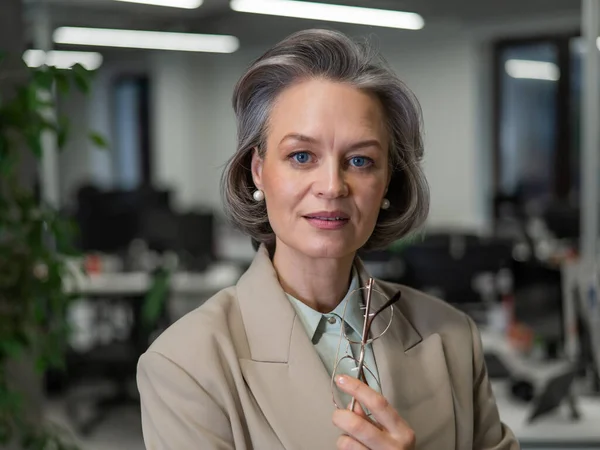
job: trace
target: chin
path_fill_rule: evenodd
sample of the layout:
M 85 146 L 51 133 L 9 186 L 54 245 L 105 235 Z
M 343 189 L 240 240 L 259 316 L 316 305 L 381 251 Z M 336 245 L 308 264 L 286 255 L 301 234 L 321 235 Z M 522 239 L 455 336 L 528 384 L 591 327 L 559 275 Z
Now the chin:
M 317 238 L 312 237 L 296 244 L 296 250 L 312 258 L 331 258 L 338 259 L 347 257 L 354 254 L 361 246 L 359 243 L 347 239 Z

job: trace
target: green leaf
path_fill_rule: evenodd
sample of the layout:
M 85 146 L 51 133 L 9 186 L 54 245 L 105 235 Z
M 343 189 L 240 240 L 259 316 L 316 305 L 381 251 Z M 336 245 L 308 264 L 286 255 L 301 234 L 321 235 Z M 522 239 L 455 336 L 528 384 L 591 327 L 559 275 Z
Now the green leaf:
M 11 359 L 17 359 L 23 352 L 26 348 L 26 343 L 19 339 L 12 338 L 10 339 L 3 339 L 0 343 L 0 354 L 7 357 Z
M 13 412 L 18 412 L 22 408 L 23 400 L 22 395 L 18 392 L 4 389 L 0 389 L 0 411 L 7 410 Z
M 0 418 L 0 443 L 3 447 L 9 444 L 12 439 L 13 435 L 13 430 L 11 425 L 8 419 L 4 419 Z
M 92 143 L 99 148 L 103 149 L 107 149 L 109 148 L 109 144 L 107 140 L 100 134 L 96 132 L 89 132 L 89 137 Z
M 73 73 L 77 74 L 82 77 L 85 78 L 90 82 L 94 75 L 94 71 L 89 70 L 85 68 L 82 64 L 79 63 L 75 63 L 71 68 L 73 72 Z
M 21 443 L 23 449 L 28 450 L 42 450 L 49 449 L 55 447 L 50 447 L 47 436 L 45 436 L 43 431 L 40 431 L 32 429 L 27 433 L 23 437 Z
M 21 437 L 21 447 L 24 449 L 30 449 L 35 443 L 36 438 L 34 433 L 33 430 L 26 430 Z
M 56 84 L 58 90 L 61 94 L 66 95 L 70 92 L 70 82 L 68 76 L 63 72 L 57 69 L 54 73 L 54 77 Z
M 37 111 L 39 107 L 39 103 L 38 90 L 35 85 L 31 85 L 26 88 L 27 98 L 27 107 L 29 111 Z
M 85 93 L 89 93 L 90 89 L 90 81 L 91 77 L 90 72 L 86 69 L 80 64 L 76 64 L 71 67 L 75 82 L 80 91 Z
M 38 100 L 38 89 L 33 83 L 28 85 L 19 87 L 17 90 L 17 96 L 9 113 L 11 117 L 11 123 L 27 122 L 26 115 L 33 111 L 36 111 L 39 105 Z
M 40 107 L 53 108 L 57 105 L 56 104 L 53 99 L 40 99 L 39 98 L 38 103 Z
M 57 132 L 57 143 L 59 150 L 63 150 L 67 141 L 70 128 L 70 122 L 66 116 L 61 116 L 58 121 Z
M 42 89 L 49 91 L 51 90 L 54 83 L 54 76 L 49 70 L 45 69 L 39 69 L 34 71 L 33 78 L 34 82 Z
M 0 130 L 0 179 L 4 179 L 14 172 L 14 169 L 19 160 L 18 155 L 16 152 L 11 151 L 11 144 L 9 139 L 7 135 L 2 133 L 2 130 Z
M 48 362 L 46 358 L 42 356 L 36 358 L 35 365 L 35 370 L 38 374 L 42 374 L 46 373 L 49 367 L 49 366 Z
M 142 317 L 143 325 L 147 327 L 153 327 L 160 315 L 168 298 L 168 293 L 170 285 L 170 274 L 165 271 L 160 271 L 155 275 L 152 286 L 150 288 L 145 298 L 142 308 Z
M 35 114 L 34 114 L 32 118 L 32 123 L 36 123 L 39 124 L 39 132 L 41 133 L 44 131 L 49 130 L 56 133 L 58 130 L 58 124 L 47 119 L 41 115 Z
M 31 152 L 35 155 L 37 159 L 41 159 L 43 150 L 42 147 L 40 130 L 30 129 L 24 131 L 29 148 Z
M 79 229 L 77 224 L 75 221 L 63 219 L 59 219 L 51 223 L 51 228 L 55 236 L 57 248 L 60 254 L 71 256 L 80 256 L 81 252 L 75 248 L 75 242 L 79 235 Z

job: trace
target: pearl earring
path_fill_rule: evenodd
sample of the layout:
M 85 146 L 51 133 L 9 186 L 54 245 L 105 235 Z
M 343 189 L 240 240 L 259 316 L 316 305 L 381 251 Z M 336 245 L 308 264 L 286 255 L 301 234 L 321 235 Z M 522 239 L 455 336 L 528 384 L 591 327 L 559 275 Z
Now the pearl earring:
M 390 206 L 390 201 L 386 198 L 384 198 L 381 203 L 381 209 L 387 210 Z
M 254 190 L 253 197 L 256 202 L 258 202 L 263 201 L 265 197 L 263 191 L 259 189 L 258 188 L 255 192 Z

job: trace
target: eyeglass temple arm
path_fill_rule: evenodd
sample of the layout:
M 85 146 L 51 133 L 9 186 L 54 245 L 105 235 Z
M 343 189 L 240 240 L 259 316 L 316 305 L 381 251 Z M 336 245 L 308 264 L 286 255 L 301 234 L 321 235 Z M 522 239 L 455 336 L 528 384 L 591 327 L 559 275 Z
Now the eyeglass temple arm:
M 367 327 L 367 331 L 370 332 L 370 328 L 372 323 L 376 316 L 400 300 L 402 293 L 403 292 L 399 291 L 395 294 L 371 316 L 369 317 Z
M 361 347 L 361 355 L 358 370 L 359 368 L 357 379 L 364 381 L 365 376 L 362 362 L 364 357 L 364 344 L 366 344 L 366 341 L 370 332 L 371 325 L 376 316 L 400 300 L 402 293 L 403 292 L 399 291 L 395 294 L 371 316 L 368 316 L 367 325 L 366 323 L 365 331 L 362 338 L 363 344 Z

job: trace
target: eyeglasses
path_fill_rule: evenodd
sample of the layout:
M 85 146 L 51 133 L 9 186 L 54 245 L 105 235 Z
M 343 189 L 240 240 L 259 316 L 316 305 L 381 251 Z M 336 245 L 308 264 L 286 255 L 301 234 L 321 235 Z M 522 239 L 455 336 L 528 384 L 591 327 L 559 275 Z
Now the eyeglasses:
M 380 378 L 376 374 L 375 368 L 366 363 L 367 350 L 368 346 L 381 337 L 388 331 L 392 324 L 394 313 L 394 304 L 402 298 L 400 291 L 390 298 L 374 287 L 374 278 L 369 278 L 367 285 L 356 289 L 350 293 L 344 306 L 342 319 L 342 323 L 336 361 L 332 374 L 331 383 L 332 398 L 336 408 L 343 409 L 336 401 L 336 391 L 343 397 L 335 382 L 335 378 L 343 373 L 347 375 L 351 375 L 381 392 Z M 346 325 L 347 310 L 351 301 L 360 301 L 360 308 L 363 318 L 362 333 L 358 338 L 354 336 L 358 334 Z M 377 318 L 377 333 L 373 336 L 371 331 L 372 325 Z M 353 397 L 348 408 L 353 411 L 357 400 Z M 340 350 L 345 342 L 345 355 L 340 358 Z M 367 410 L 363 405 L 363 410 L 370 415 Z

